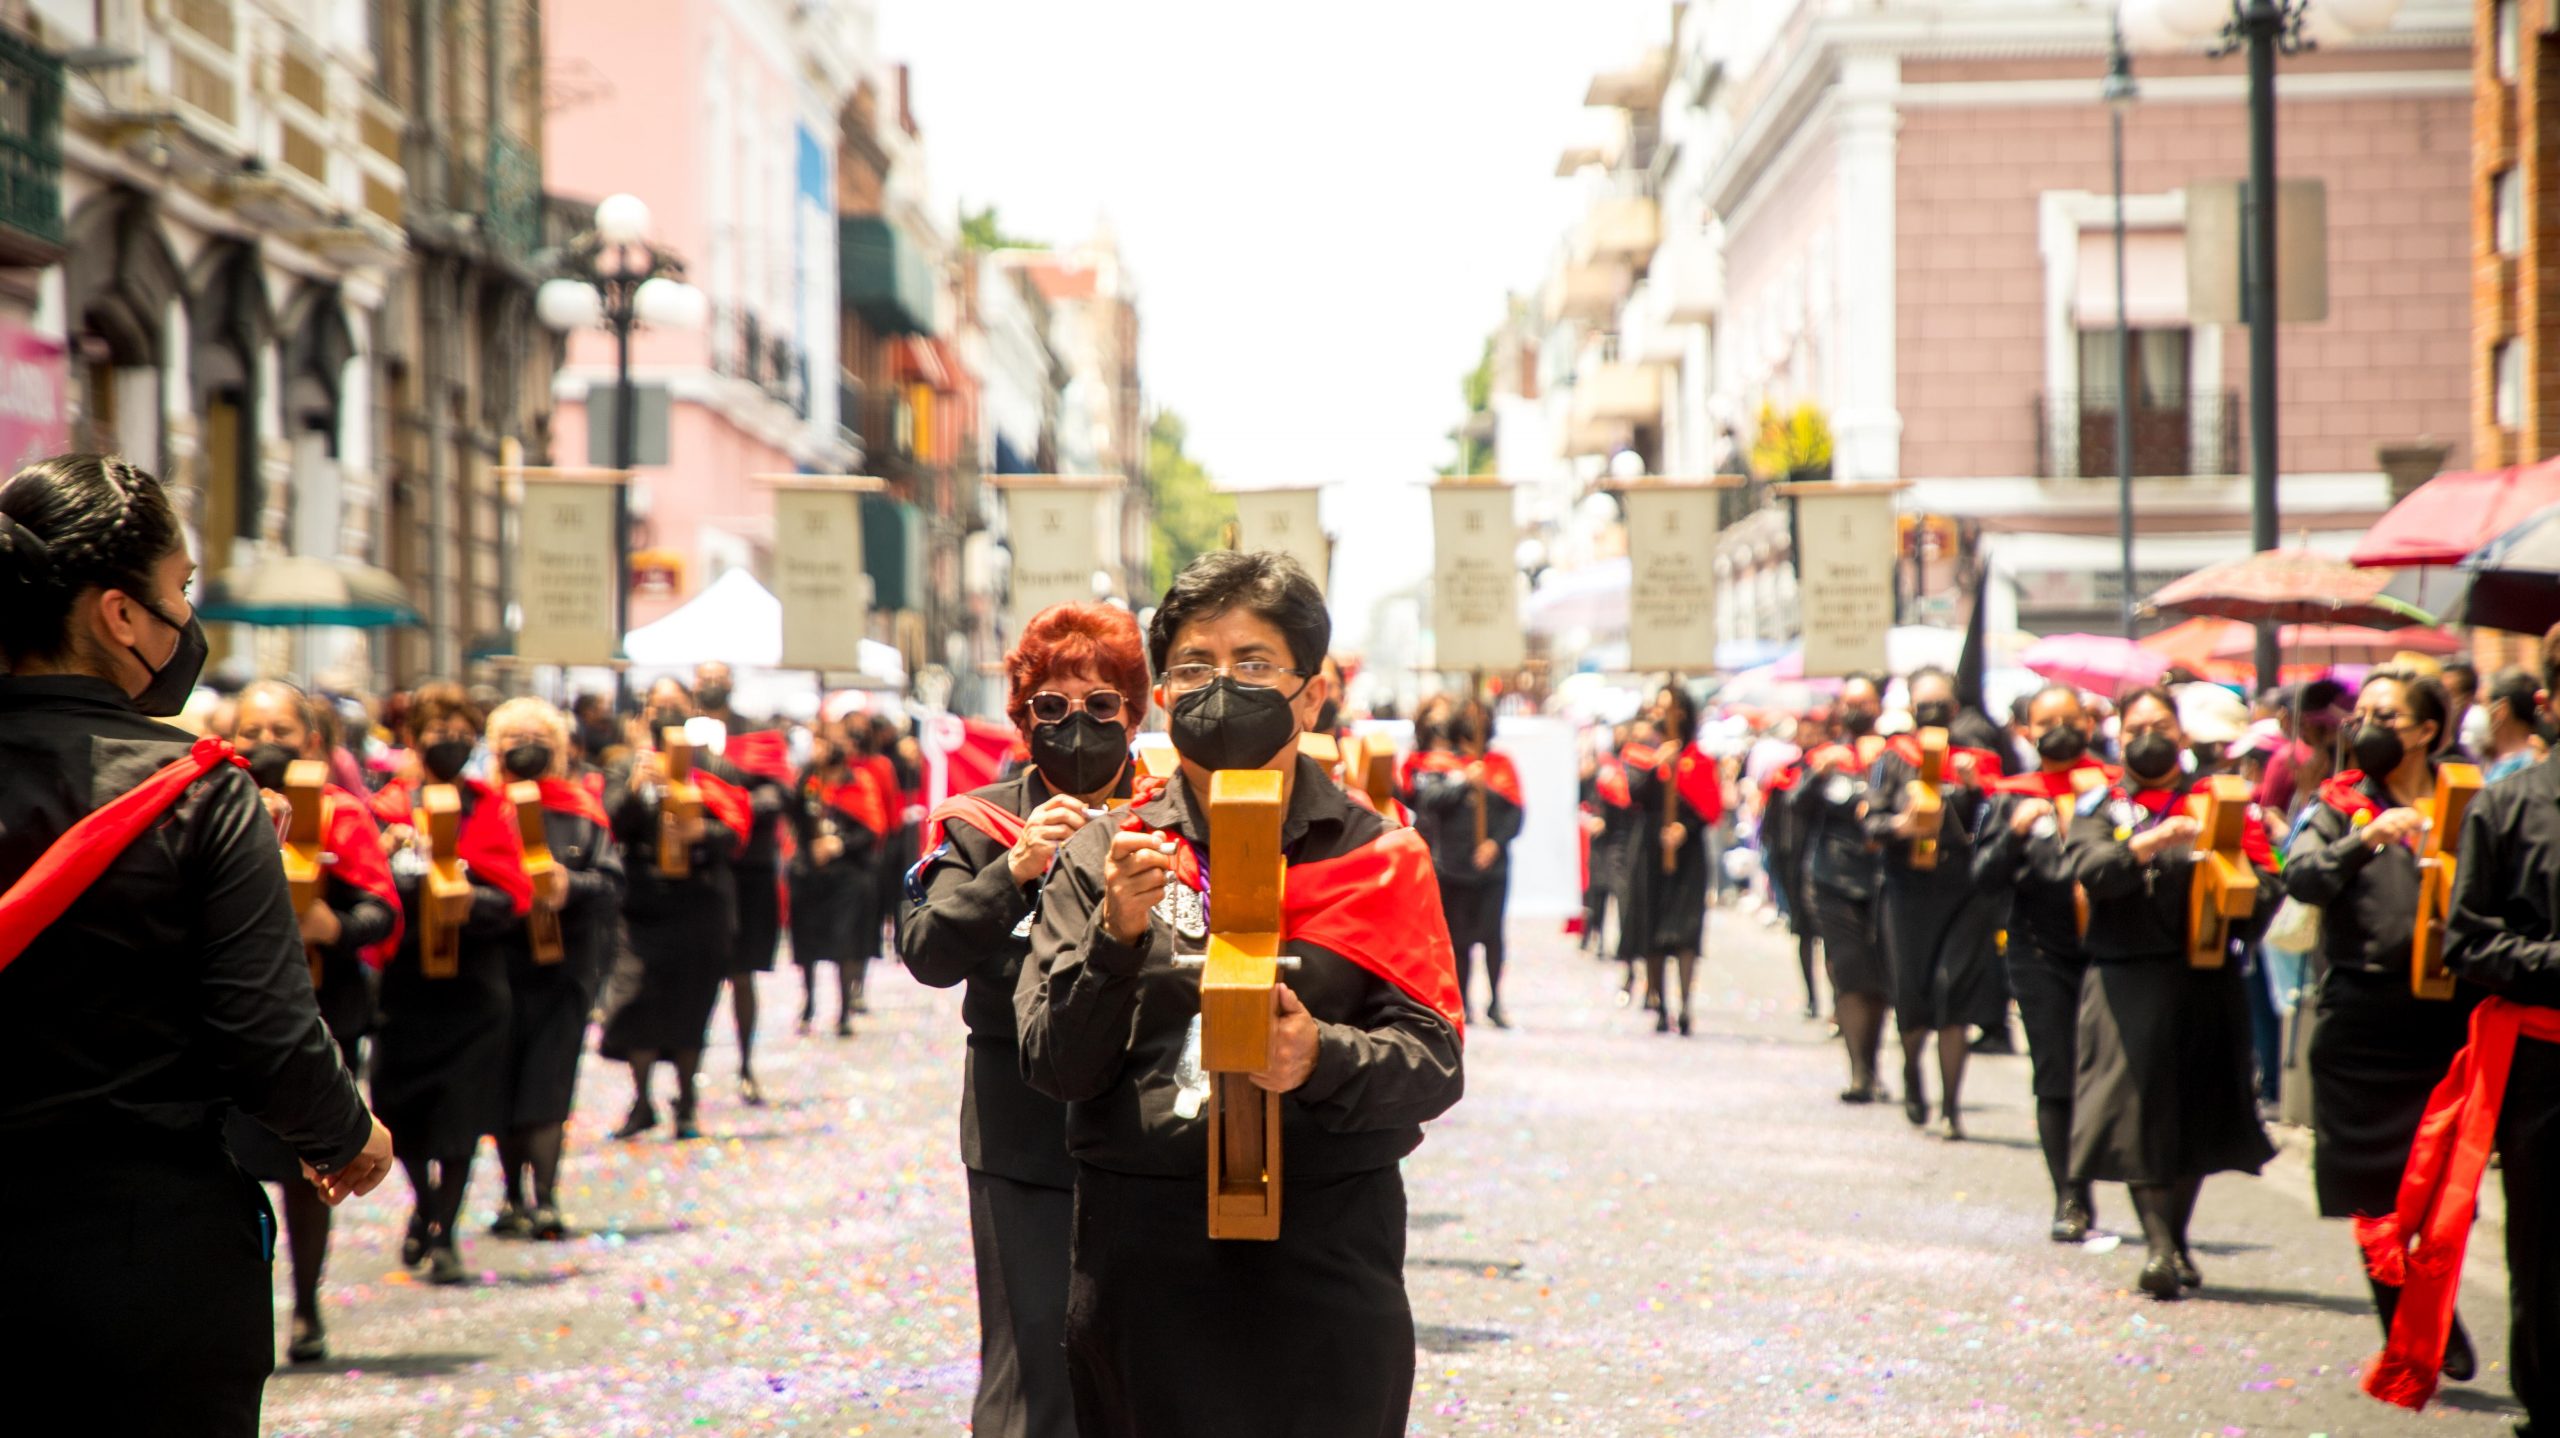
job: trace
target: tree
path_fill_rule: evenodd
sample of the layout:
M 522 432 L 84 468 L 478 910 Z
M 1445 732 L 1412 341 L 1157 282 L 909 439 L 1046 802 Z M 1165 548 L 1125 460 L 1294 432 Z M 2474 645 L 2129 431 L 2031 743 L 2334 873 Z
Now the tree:
M 996 206 L 989 204 L 973 212 L 963 209 L 960 219 L 960 234 L 964 247 L 972 253 L 981 253 L 1004 249 L 1046 249 L 1045 243 L 1006 234 L 1001 225 Z
M 1438 472 L 1443 476 L 1482 476 L 1491 474 L 1496 463 L 1493 445 L 1477 434 L 1477 418 L 1488 410 L 1492 393 L 1496 340 L 1488 335 L 1477 365 L 1461 378 L 1461 392 L 1467 406 L 1468 421 L 1448 434 L 1457 450 L 1456 463 L 1442 466 Z
M 1236 516 L 1232 499 L 1217 490 L 1208 471 L 1185 451 L 1188 429 L 1178 414 L 1168 409 L 1156 412 L 1148 431 L 1147 483 L 1153 516 L 1149 580 L 1158 595 L 1168 588 L 1175 574 L 1199 554 L 1225 545 L 1227 529 Z

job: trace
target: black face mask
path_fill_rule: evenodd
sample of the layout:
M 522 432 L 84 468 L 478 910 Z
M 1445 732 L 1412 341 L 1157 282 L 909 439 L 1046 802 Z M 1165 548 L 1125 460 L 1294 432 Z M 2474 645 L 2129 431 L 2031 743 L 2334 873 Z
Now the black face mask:
M 2040 758 L 2053 763 L 2064 764 L 2075 762 L 2087 752 L 2089 738 L 2074 724 L 2059 724 L 2037 737 L 2036 748 Z
M 1877 722 L 1877 715 L 1861 710 L 1844 710 L 1841 716 L 1841 723 L 1845 734 L 1852 739 L 1866 736 L 1871 733 Z
M 589 760 L 599 760 L 606 750 L 620 742 L 616 729 L 610 722 L 600 722 L 582 726 L 579 736 L 581 747 Z
M 467 739 L 440 740 L 421 747 L 420 755 L 424 768 L 436 783 L 452 784 L 461 774 L 475 747 L 475 741 Z
M 647 714 L 649 740 L 653 743 L 661 742 L 664 731 L 670 728 L 682 728 L 687 720 L 687 716 L 678 711 L 668 710 L 653 710 Z
M 1112 783 L 1127 763 L 1129 751 L 1128 731 L 1123 723 L 1099 721 L 1077 709 L 1058 722 L 1035 724 L 1028 742 L 1035 766 L 1052 789 L 1063 794 L 1086 796 L 1096 794 Z
M 280 743 L 263 742 L 250 746 L 245 755 L 252 775 L 259 788 L 273 792 L 284 792 L 288 767 L 300 756 L 296 751 Z
M 2167 776 L 2177 768 L 2179 751 L 2177 743 L 2167 736 L 2156 732 L 2145 732 L 2124 744 L 2124 758 L 2127 769 L 2141 780 L 2155 782 Z
M 1320 708 L 1316 720 L 1314 732 L 1330 734 L 1338 729 L 1340 721 L 1340 707 L 1338 701 L 1328 698 Z
M 698 688 L 696 698 L 699 705 L 706 712 L 727 710 L 732 691 L 727 685 L 707 684 Z
M 1916 726 L 1923 728 L 1944 728 L 1950 725 L 1954 717 L 1954 707 L 1950 701 L 1931 700 L 1914 705 L 1913 716 Z
M 2383 725 L 2369 723 L 2360 726 L 2354 733 L 2351 749 L 2357 768 L 2369 776 L 2384 776 L 2396 770 L 2406 757 L 2406 747 L 2395 731 Z
M 1275 687 L 1248 686 L 1222 674 L 1205 686 L 1181 696 L 1173 703 L 1169 725 L 1172 742 L 1182 758 L 1212 771 L 1259 768 L 1269 763 L 1297 737 L 1297 725 L 1288 696 Z
M 144 609 L 165 626 L 178 633 L 180 640 L 168 659 L 155 666 L 139 649 L 128 646 L 128 651 L 144 666 L 151 677 L 142 690 L 131 698 L 137 710 L 146 716 L 167 717 L 179 714 L 196 685 L 209 652 L 208 642 L 198 620 L 192 614 L 183 626 L 171 620 L 156 608 L 145 604 Z
M 513 780 L 528 781 L 538 780 L 549 773 L 555 756 L 551 745 L 540 743 L 527 743 L 510 747 L 501 758 L 506 774 Z

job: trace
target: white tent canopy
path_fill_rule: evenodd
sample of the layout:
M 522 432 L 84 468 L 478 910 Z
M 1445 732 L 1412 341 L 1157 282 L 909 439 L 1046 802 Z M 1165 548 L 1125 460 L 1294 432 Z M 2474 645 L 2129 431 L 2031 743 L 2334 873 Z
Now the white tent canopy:
M 664 673 L 681 673 L 702 662 L 725 661 L 737 671 L 740 708 L 756 712 L 778 707 L 763 693 L 768 688 L 805 694 L 812 691 L 780 680 L 782 616 L 780 601 L 743 569 L 732 569 L 666 617 L 628 632 L 624 647 L 636 680 L 644 683 Z M 895 647 L 865 638 L 860 644 L 861 673 L 875 685 L 903 691 L 907 677 L 902 659 Z M 799 708 L 786 702 L 779 707 Z

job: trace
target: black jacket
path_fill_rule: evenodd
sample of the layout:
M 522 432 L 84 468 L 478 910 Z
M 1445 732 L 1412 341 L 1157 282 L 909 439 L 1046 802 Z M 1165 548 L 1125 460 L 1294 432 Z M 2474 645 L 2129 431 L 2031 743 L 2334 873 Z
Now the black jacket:
M 2191 784 L 2181 780 L 2168 811 L 2154 816 L 2120 785 L 2083 800 L 2066 832 L 2069 869 L 2087 893 L 2091 917 L 2085 946 L 2093 962 L 2123 962 L 2182 958 L 2187 948 L 2188 906 L 2194 866 L 2192 852 L 2165 851 L 2146 863 L 2135 858 L 2127 842 L 2181 809 Z M 2261 865 L 2256 909 L 2247 929 L 2273 910 L 2278 890 L 2278 876 Z
M 1878 890 L 1881 857 L 1874 848 L 1861 811 L 1872 795 L 1866 775 L 1851 770 L 1820 771 L 1810 766 L 1791 794 L 1808 886 L 1855 902 L 1872 899 Z
M 1417 814 L 1416 824 L 1430 844 L 1434 868 L 1442 884 L 1468 886 L 1507 882 L 1509 847 L 1522 830 L 1522 808 L 1489 787 L 1471 781 L 1463 771 L 1425 771 L 1416 773 L 1412 801 Z M 1492 865 L 1480 868 L 1475 864 L 1477 795 L 1483 797 L 1484 837 L 1499 846 Z
M 18 1162 L 43 1162 L 42 1155 L 220 1142 L 221 1113 L 233 1104 L 261 1122 L 317 1169 L 337 1169 L 361 1151 L 373 1123 L 319 1013 L 281 867 L 277 834 L 246 771 L 226 764 L 196 782 L 0 975 L 0 1136 Z M 91 677 L 0 677 L 0 886 L 14 883 L 67 828 L 190 750 L 191 736 L 138 714 L 117 688 Z
M 1201 1012 L 1198 976 L 1173 965 L 1174 955 L 1202 953 L 1205 941 L 1179 936 L 1159 911 L 1139 945 L 1123 944 L 1104 929 L 1101 873 L 1113 826 L 1090 825 L 1064 844 L 1043 886 L 1016 998 L 1024 1071 L 1034 1087 L 1068 1102 L 1068 1146 L 1078 1160 L 1110 1171 L 1147 1176 L 1194 1176 L 1206 1171 L 1207 1113 L 1182 1113 L 1186 1047 Z M 1459 1038 L 1447 1019 L 1385 980 L 1319 945 L 1291 940 L 1303 967 L 1283 978 L 1318 1022 L 1319 1038 L 1313 1073 L 1282 1102 L 1285 1173 L 1293 1180 L 1361 1172 L 1393 1165 L 1421 1143 L 1421 1125 L 1455 1104 L 1464 1090 Z M 1303 757 L 1297 761 L 1282 837 L 1284 857 L 1295 864 L 1339 857 L 1380 838 L 1385 821 L 1351 804 L 1322 768 Z M 1188 839 L 1214 875 L 1205 817 L 1182 779 L 1135 812 L 1142 822 Z
M 2483 789 L 2472 802 L 2463 827 L 2445 950 L 2447 967 L 2461 979 L 2518 1003 L 2560 1008 L 2560 765 L 2542 762 Z
M 2300 812 L 2287 846 L 2282 886 L 2297 901 L 2322 907 L 2320 950 L 2330 969 L 2406 976 L 2411 970 L 2420 875 L 2416 852 L 2410 844 L 2387 844 L 2378 852 L 2360 837 L 2361 831 L 2348 814 L 2328 802 L 2316 800 Z M 2357 789 L 2384 811 L 2396 806 L 2381 780 L 2367 776 Z

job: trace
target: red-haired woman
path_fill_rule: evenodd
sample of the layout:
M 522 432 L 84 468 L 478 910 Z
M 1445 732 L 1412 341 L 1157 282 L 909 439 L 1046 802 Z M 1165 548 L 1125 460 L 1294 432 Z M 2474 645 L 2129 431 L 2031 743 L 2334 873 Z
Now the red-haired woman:
M 929 852 L 905 880 L 910 912 L 900 940 L 900 954 L 917 980 L 941 988 L 966 982 L 963 1016 L 970 1030 L 961 1122 L 962 1156 L 967 1168 L 982 1324 L 982 1369 L 974 1416 L 975 1431 L 1067 1436 L 1076 1432 L 1064 1349 L 1074 1166 L 1066 1151 L 1064 1106 L 1034 1091 L 1020 1076 L 1014 1001 L 1017 975 L 1028 951 L 1033 901 L 1056 848 L 1128 787 L 1130 736 L 1146 712 L 1148 674 L 1139 630 L 1128 611 L 1101 604 L 1065 604 L 1035 615 L 1007 660 L 1009 717 L 1028 738 L 1032 763 L 1012 777 L 947 802 L 927 821 Z

